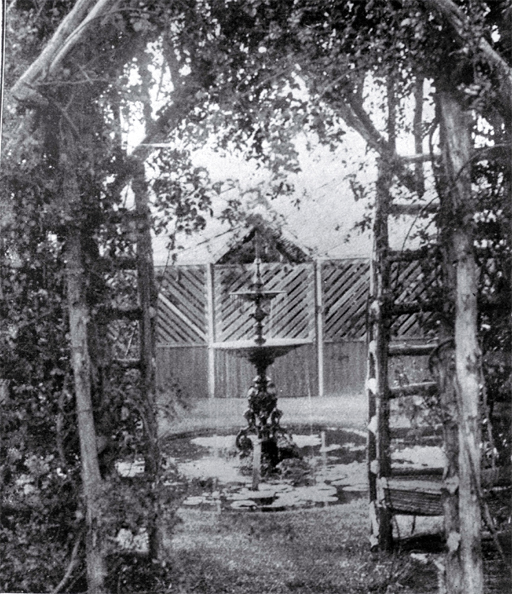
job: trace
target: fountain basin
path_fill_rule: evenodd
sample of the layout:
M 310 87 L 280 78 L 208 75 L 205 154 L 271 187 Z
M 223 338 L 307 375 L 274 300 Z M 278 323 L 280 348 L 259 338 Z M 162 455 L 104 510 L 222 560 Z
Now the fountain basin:
M 244 340 L 220 342 L 213 343 L 212 348 L 226 351 L 235 356 L 254 362 L 260 362 L 263 358 L 269 366 L 276 358 L 283 356 L 295 349 L 305 345 L 312 344 L 312 340 L 302 339 L 287 339 L 267 338 L 263 344 L 259 345 L 253 340 Z
M 188 495 L 182 503 L 184 508 L 208 511 L 283 511 L 300 508 L 312 508 L 340 504 L 352 499 L 365 496 L 366 488 L 365 438 L 357 431 L 331 427 L 295 426 L 294 437 L 304 462 L 284 467 L 261 482 L 257 491 L 251 489 L 251 479 L 237 455 L 234 433 L 186 435 L 182 437 L 176 436 L 167 443 L 165 449 L 176 468 L 183 484 L 188 484 Z

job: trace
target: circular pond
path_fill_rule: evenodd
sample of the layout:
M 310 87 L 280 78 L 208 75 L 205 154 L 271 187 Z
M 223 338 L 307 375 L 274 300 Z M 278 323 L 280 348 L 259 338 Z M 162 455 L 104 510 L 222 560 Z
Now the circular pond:
M 187 496 L 183 502 L 183 507 L 219 511 L 230 510 L 281 511 L 291 509 L 335 505 L 366 494 L 367 486 L 365 457 L 366 435 L 364 431 L 326 427 L 299 427 L 292 428 L 293 439 L 300 451 L 301 459 L 285 460 L 279 464 L 276 472 L 264 477 L 257 491 L 251 490 L 250 459 L 241 459 L 235 445 L 236 433 L 220 434 L 202 434 L 177 436 L 170 440 L 165 449 L 171 463 L 177 468 L 179 482 L 187 485 Z

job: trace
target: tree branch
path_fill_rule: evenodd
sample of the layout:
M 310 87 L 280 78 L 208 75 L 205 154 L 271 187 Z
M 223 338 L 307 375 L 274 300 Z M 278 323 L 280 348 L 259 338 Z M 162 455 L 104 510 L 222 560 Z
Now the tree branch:
M 375 127 L 370 117 L 362 105 L 361 101 L 357 100 L 355 96 L 347 95 L 340 100 L 337 106 L 340 114 L 346 124 L 360 134 L 367 144 L 394 167 L 394 172 L 404 186 L 412 192 L 416 192 L 416 184 L 414 176 L 411 171 L 409 171 L 401 157 L 397 155 L 388 142 Z
M 512 69 L 505 60 L 490 44 L 482 35 L 479 41 L 478 47 L 490 66 L 494 68 L 498 74 L 497 93 L 500 103 L 501 111 L 503 116 L 509 120 L 512 116 Z M 450 25 L 460 41 L 464 41 L 464 30 L 468 28 L 468 18 L 456 4 L 451 0 L 423 0 L 424 4 L 432 9 L 442 16 Z
M 182 87 L 179 92 L 173 103 L 162 110 L 158 118 L 147 126 L 147 131 L 146 135 L 140 144 L 136 146 L 128 158 L 125 166 L 110 187 L 110 190 L 114 193 L 120 192 L 133 177 L 135 172 L 131 165 L 133 161 L 142 161 L 146 160 L 154 149 L 151 145 L 157 143 L 165 141 L 169 137 L 169 133 L 175 128 L 184 117 L 187 111 L 192 109 L 195 105 L 193 98 L 196 89 L 192 88 Z
M 58 594 L 68 582 L 76 568 L 79 562 L 78 554 L 83 538 L 83 531 L 81 530 L 77 537 L 71 554 L 71 558 L 65 573 L 62 579 L 59 583 L 53 590 L 50 594 Z
M 68 37 L 61 48 L 53 59 L 48 70 L 48 74 L 54 74 L 59 65 L 70 51 L 79 41 L 83 35 L 87 26 L 94 20 L 104 15 L 110 4 L 115 4 L 116 0 L 99 0 L 80 24 Z
M 99 0 L 95 4 L 94 0 L 78 0 L 71 11 L 65 17 L 39 56 L 16 82 L 11 90 L 12 94 L 18 101 L 43 105 L 47 102 L 33 87 L 38 78 L 54 71 L 72 47 L 79 41 L 85 30 L 84 25 L 104 11 L 114 0 Z

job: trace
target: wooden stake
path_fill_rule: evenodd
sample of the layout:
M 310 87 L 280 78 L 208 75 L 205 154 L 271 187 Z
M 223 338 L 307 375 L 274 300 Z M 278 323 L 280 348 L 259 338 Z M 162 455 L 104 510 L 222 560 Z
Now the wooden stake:
M 262 446 L 261 439 L 256 436 L 252 437 L 253 451 L 253 457 L 252 480 L 252 490 L 257 492 L 261 479 L 261 460 Z
M 449 542 L 450 534 L 460 534 L 459 517 L 458 477 L 459 471 L 458 412 L 454 387 L 454 376 L 453 341 L 445 340 L 436 350 L 430 360 L 430 370 L 436 379 L 440 398 L 440 407 L 443 429 L 443 447 L 445 455 L 445 465 L 443 475 L 442 499 L 444 516 L 444 526 L 446 541 Z M 459 594 L 463 592 L 463 584 L 460 553 L 459 547 L 448 547 L 440 576 L 443 581 L 443 589 L 451 594 Z
M 315 284 L 316 306 L 316 331 L 317 353 L 318 383 L 318 394 L 320 397 L 324 396 L 324 329 L 323 308 L 322 273 L 322 262 L 317 260 L 314 264 L 315 268 Z
M 210 399 L 215 397 L 215 352 L 212 344 L 215 342 L 215 326 L 214 293 L 214 269 L 212 263 L 208 263 L 206 271 L 207 273 L 206 281 L 207 299 L 207 325 L 208 347 L 208 391 Z
M 391 472 L 390 453 L 388 370 L 388 351 L 389 335 L 388 322 L 385 315 L 389 293 L 388 231 L 389 189 L 391 182 L 391 173 L 388 164 L 381 161 L 379 165 L 373 232 L 374 242 L 370 273 L 370 301 L 368 331 L 368 360 L 367 387 L 369 418 L 368 449 L 368 465 L 370 508 L 370 515 L 372 519 L 370 541 L 372 546 L 387 550 L 392 549 L 392 515 L 385 498 L 385 490 L 381 488 Z
M 150 555 L 154 559 L 159 557 L 164 538 L 162 526 L 159 520 L 160 511 L 158 490 L 161 486 L 159 481 L 160 475 L 160 453 L 158 433 L 156 374 L 156 351 L 155 336 L 157 305 L 157 293 L 154 275 L 149 202 L 144 166 L 143 162 L 134 162 L 133 168 L 138 168 L 132 183 L 135 199 L 135 205 L 139 220 L 137 227 L 137 254 L 136 254 L 139 303 L 142 313 L 140 321 L 140 364 L 143 407 L 143 420 L 145 435 L 145 463 L 146 471 L 153 481 L 153 509 L 148 530 Z

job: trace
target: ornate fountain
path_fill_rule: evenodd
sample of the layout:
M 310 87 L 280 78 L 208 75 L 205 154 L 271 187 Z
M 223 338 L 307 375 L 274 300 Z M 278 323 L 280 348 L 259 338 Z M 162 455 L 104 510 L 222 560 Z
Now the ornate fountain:
M 279 357 L 309 342 L 301 339 L 266 339 L 263 335 L 263 321 L 268 315 L 267 306 L 271 300 L 285 292 L 265 290 L 262 280 L 261 267 L 261 260 L 259 256 L 259 243 L 257 237 L 254 279 L 249 290 L 234 292 L 230 294 L 254 304 L 254 312 L 250 315 L 255 321 L 255 336 L 253 340 L 216 343 L 214 347 L 227 351 L 236 356 L 246 358 L 256 368 L 256 375 L 247 394 L 249 407 L 244 415 L 248 425 L 237 434 L 236 444 L 243 456 L 253 452 L 253 471 L 252 488 L 257 491 L 262 469 L 271 471 L 283 459 L 298 456 L 298 451 L 288 431 L 279 425 L 282 413 L 277 407 L 277 391 L 274 383 L 267 374 L 267 368 Z

